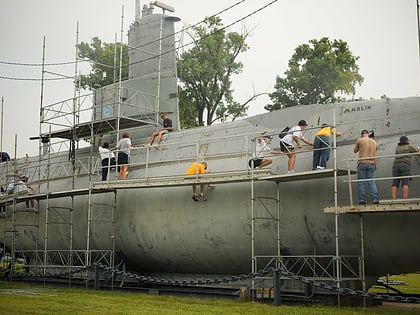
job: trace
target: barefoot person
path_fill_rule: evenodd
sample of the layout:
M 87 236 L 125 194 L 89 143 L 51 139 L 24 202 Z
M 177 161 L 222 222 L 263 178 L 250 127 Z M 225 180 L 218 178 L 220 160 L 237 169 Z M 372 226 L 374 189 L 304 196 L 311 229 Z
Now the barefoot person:
M 112 149 L 114 150 L 118 150 L 118 154 L 117 161 L 119 169 L 120 176 L 120 180 L 121 179 L 125 180 L 127 176 L 130 157 L 130 151 L 132 147 L 131 140 L 129 137 L 129 133 L 125 131 L 122 135 L 122 137 L 119 141 L 117 145 Z

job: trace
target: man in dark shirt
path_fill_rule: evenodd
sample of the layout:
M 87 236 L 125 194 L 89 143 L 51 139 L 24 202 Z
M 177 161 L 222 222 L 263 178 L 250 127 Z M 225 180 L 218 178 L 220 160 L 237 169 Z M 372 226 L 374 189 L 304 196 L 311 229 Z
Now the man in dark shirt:
M 163 127 L 158 131 L 153 132 L 150 138 L 149 143 L 145 145 L 146 147 L 152 145 L 156 136 L 158 136 L 157 143 L 157 145 L 159 145 L 163 135 L 165 134 L 173 131 L 172 122 L 172 120 L 168 118 L 167 113 L 161 113 L 160 117 L 163 119 Z
M 10 161 L 10 157 L 8 153 L 6 152 L 1 152 L 1 162 Z

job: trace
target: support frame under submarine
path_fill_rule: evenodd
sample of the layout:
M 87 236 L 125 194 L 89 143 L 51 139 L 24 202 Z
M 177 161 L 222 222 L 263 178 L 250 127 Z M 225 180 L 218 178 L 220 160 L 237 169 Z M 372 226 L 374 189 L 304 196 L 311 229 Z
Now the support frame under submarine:
M 6 206 L 6 215 L 0 219 L 0 241 L 17 252 L 36 260 L 30 253 L 42 253 L 42 267 L 48 262 L 58 266 L 53 257 L 59 252 L 92 254 L 105 248 L 113 255 L 121 251 L 129 268 L 143 273 L 189 275 L 228 275 L 251 272 L 257 256 L 277 257 L 279 261 L 294 256 L 321 257 L 362 256 L 364 277 L 370 285 L 383 274 L 419 271 L 420 266 L 419 233 L 417 223 L 420 219 L 419 202 L 413 201 L 411 211 L 376 211 L 360 214 L 325 214 L 322 208 L 351 203 L 351 196 L 347 177 L 309 175 L 305 178 L 272 181 L 257 179 L 287 173 L 287 158 L 284 154 L 273 157 L 273 165 L 261 171 L 249 170 L 248 163 L 254 147 L 253 139 L 264 129 L 274 136 L 273 145 L 277 144 L 279 131 L 303 118 L 310 123 L 304 136 L 311 139 L 321 123 L 334 123 L 343 136 L 336 138 L 333 157 L 329 162 L 329 169 L 357 169 L 352 148 L 362 129 L 375 130 L 379 161 L 376 176 L 385 179 L 377 182 L 381 200 L 390 198 L 390 177 L 395 146 L 400 135 L 407 134 L 413 143 L 420 143 L 420 98 L 387 99 L 320 105 L 297 106 L 236 121 L 185 130 L 179 129 L 176 75 L 174 29 L 175 17 L 155 13 L 149 9 L 131 25 L 129 35 L 130 57 L 130 79 L 94 91 L 93 121 L 75 124 L 63 129 L 41 132 L 40 146 L 39 156 L 16 159 L 0 165 L 3 185 L 11 175 L 25 174 L 36 188 L 37 210 L 29 213 L 19 201 L 29 197 L 18 196 Z M 129 132 L 133 143 L 128 180 L 118 181 L 112 171 L 109 182 L 100 182 L 100 163 L 96 145 L 98 135 L 104 133 L 107 142 L 115 143 L 123 130 Z M 175 131 L 165 136 L 159 147 L 143 148 L 151 133 L 158 125 L 159 112 L 167 112 L 174 122 Z M 189 164 L 198 160 L 206 160 L 212 171 L 208 178 L 185 178 L 183 174 Z M 208 192 L 208 201 L 193 202 L 189 184 L 213 182 L 217 188 Z M 312 150 L 303 150 L 297 154 L 296 174 L 317 173 L 312 170 Z M 414 158 L 412 168 L 413 180 L 410 184 L 412 196 L 419 197 L 420 185 L 416 176 L 420 171 L 420 159 Z M 70 144 L 71 154 L 52 151 L 53 139 L 61 139 Z M 41 125 L 48 125 L 48 112 L 56 112 L 46 105 L 41 111 Z M 90 146 L 75 148 L 80 139 L 89 139 Z M 278 218 L 273 215 L 272 208 L 279 212 Z M 363 215 L 363 232 L 359 226 Z M 82 258 L 80 263 L 92 262 Z

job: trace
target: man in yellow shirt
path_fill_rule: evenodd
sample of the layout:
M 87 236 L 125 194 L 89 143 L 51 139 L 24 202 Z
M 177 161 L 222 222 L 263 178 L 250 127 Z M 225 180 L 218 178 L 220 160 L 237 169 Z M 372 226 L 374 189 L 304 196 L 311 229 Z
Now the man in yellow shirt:
M 207 163 L 203 161 L 198 163 L 195 162 L 190 165 L 185 173 L 185 175 L 191 175 L 202 174 L 206 173 L 207 167 Z M 207 198 L 204 194 L 204 184 L 200 184 L 200 192 L 198 195 L 197 190 L 197 185 L 193 184 L 192 189 L 193 187 L 193 194 L 192 199 L 195 201 L 199 201 L 199 198 L 200 199 L 206 202 Z
M 313 170 L 321 170 L 326 168 L 327 161 L 329 160 L 331 144 L 330 137 L 334 132 L 338 137 L 342 134 L 338 131 L 336 131 L 327 124 L 322 124 L 320 130 L 316 133 L 315 138 L 313 144 L 314 144 L 313 149 L 314 149 L 313 154 Z

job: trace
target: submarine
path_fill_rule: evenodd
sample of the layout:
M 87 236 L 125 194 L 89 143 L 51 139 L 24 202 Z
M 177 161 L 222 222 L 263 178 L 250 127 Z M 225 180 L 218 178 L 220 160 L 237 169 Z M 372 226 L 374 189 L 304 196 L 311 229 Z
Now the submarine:
M 131 26 L 128 34 L 129 56 L 129 78 L 95 90 L 91 96 L 92 103 L 88 105 L 89 120 L 79 122 L 83 95 L 41 107 L 40 116 L 39 155 L 13 159 L 0 164 L 2 187 L 12 178 L 24 174 L 35 191 L 29 196 L 1 196 L 6 211 L 0 218 L 0 241 L 18 255 L 26 257 L 32 268 L 88 265 L 99 261 L 114 266 L 122 259 L 130 270 L 146 274 L 187 276 L 204 275 L 235 275 L 259 270 L 278 263 L 287 268 L 292 268 L 296 257 L 332 258 L 356 257 L 349 265 L 358 270 L 354 283 L 360 283 L 362 273 L 368 287 L 381 275 L 419 271 L 420 266 L 420 233 L 417 226 L 420 219 L 419 157 L 413 157 L 409 201 L 388 202 L 391 197 L 392 165 L 398 140 L 403 135 L 407 135 L 413 144 L 420 144 L 420 97 L 413 97 L 295 106 L 234 121 L 188 129 L 180 129 L 174 27 L 180 19 L 167 13 L 156 13 L 153 5 L 146 5 Z M 323 123 L 329 124 L 341 132 L 335 139 L 326 170 L 312 171 L 312 148 L 307 146 L 297 151 L 295 174 L 287 174 L 287 156 L 283 154 L 272 155 L 273 163 L 261 169 L 251 169 L 248 164 L 255 148 L 255 140 L 264 129 L 272 138 L 272 148 L 280 147 L 278 135 L 284 127 L 297 125 L 299 120 L 306 120 L 305 138 L 311 141 Z M 352 150 L 363 129 L 374 130 L 378 147 L 376 175 L 380 205 L 374 205 L 368 198 L 366 207 L 357 206 L 356 155 Z M 117 168 L 111 168 L 107 181 L 101 181 L 101 162 L 98 150 L 99 135 L 112 145 L 118 142 L 123 132 L 129 133 L 132 144 L 127 180 L 119 180 Z M 164 111 L 173 122 L 174 131 L 164 135 L 159 146 L 145 146 L 152 132 L 161 127 L 159 117 Z M 188 177 L 184 175 L 190 163 L 206 161 L 211 171 L 206 174 Z M 207 200 L 196 202 L 192 199 L 191 184 L 205 184 Z M 30 198 L 36 199 L 35 210 L 27 211 L 24 201 Z M 358 286 L 349 282 L 350 287 Z

